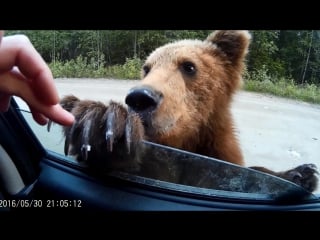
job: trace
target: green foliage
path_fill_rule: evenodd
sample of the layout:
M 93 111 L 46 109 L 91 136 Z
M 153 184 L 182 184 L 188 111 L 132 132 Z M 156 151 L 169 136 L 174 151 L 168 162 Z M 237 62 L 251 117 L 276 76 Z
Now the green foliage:
M 279 76 L 283 76 L 284 72 L 282 60 L 280 59 L 278 54 L 279 50 L 279 46 L 277 44 L 279 36 L 279 31 L 256 30 L 251 32 L 252 36 L 252 42 L 250 48 L 248 56 L 248 71 L 256 71 L 265 68 L 272 75 Z
M 136 57 L 131 59 L 127 58 L 125 63 L 123 66 L 124 71 L 126 74 L 125 73 L 125 78 L 131 79 L 135 79 L 140 78 L 140 75 L 143 62 L 138 58 L 137 59 Z
M 293 79 L 287 79 L 282 77 L 278 78 L 273 77 L 269 76 L 264 68 L 262 70 L 250 73 L 246 72 L 244 76 L 244 89 L 248 91 L 260 92 L 265 93 L 269 93 L 278 96 L 305 101 L 307 102 L 320 104 L 320 87 L 313 84 L 309 84 L 299 85 L 295 84 Z
M 60 78 L 64 77 L 69 78 L 75 77 L 80 78 L 90 78 L 105 77 L 106 75 L 106 69 L 103 67 L 97 67 L 97 62 L 95 62 L 92 58 L 89 63 L 87 59 L 87 58 L 80 55 L 74 61 L 73 59 L 69 61 L 64 62 L 64 63 L 60 61 L 55 61 L 55 63 L 50 63 L 49 66 L 51 69 L 54 77 L 56 78 Z
M 262 65 L 260 69 L 256 70 L 254 70 L 250 72 L 247 70 L 244 75 L 244 78 L 260 82 L 270 82 L 272 81 L 272 77 L 271 76 L 268 72 L 268 69 L 266 65 Z
M 126 64 L 127 59 L 144 59 L 156 48 L 166 43 L 181 39 L 191 38 L 194 39 L 205 39 L 212 30 L 10 30 L 5 31 L 6 35 L 10 35 L 19 33 L 26 34 L 47 63 L 61 62 L 65 63 L 72 60 L 76 61 L 79 56 L 88 59 L 96 64 L 98 70 L 101 64 L 108 66 L 121 65 Z M 268 74 L 277 78 L 293 79 L 296 84 L 320 84 L 320 30 L 251 30 L 252 40 L 247 60 L 248 72 L 256 72 L 264 68 Z M 103 61 L 100 60 L 103 55 Z
M 123 65 L 115 65 L 107 67 L 104 67 L 105 64 L 103 58 L 103 54 L 100 58 L 99 63 L 93 58 L 91 58 L 89 62 L 87 58 L 80 55 L 74 60 L 67 61 L 65 62 L 57 61 L 54 63 L 50 63 L 49 65 L 55 78 L 91 78 L 106 78 L 131 79 L 136 79 L 140 78 L 140 73 L 142 65 L 142 61 L 138 58 L 127 59 Z
M 50 66 L 55 77 L 106 77 L 130 79 L 140 79 L 140 71 L 143 60 L 155 49 L 164 44 L 180 39 L 205 39 L 212 30 L 7 30 L 5 35 L 26 34 L 44 59 Z M 247 71 L 245 75 L 246 83 L 246 88 L 261 91 L 268 91 L 272 93 L 290 97 L 295 94 L 306 100 L 315 101 L 319 98 L 320 74 L 320 30 L 252 30 L 252 40 L 247 60 Z
M 127 58 L 125 63 L 122 65 L 116 65 L 108 67 L 107 66 L 106 72 L 106 76 L 114 78 L 125 79 L 139 79 L 143 62 L 141 59 L 137 58 L 131 58 L 133 59 Z

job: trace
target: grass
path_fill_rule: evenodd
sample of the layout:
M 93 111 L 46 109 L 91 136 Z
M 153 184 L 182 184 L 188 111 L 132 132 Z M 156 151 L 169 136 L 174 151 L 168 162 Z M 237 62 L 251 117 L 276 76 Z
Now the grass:
M 105 67 L 104 60 L 101 60 L 99 65 L 92 59 L 89 60 L 80 56 L 77 59 L 64 62 L 59 61 L 55 61 L 55 63 L 50 63 L 49 66 L 53 74 L 54 78 L 106 78 L 129 79 L 139 79 L 142 66 L 142 62 L 139 58 L 126 59 L 126 62 L 122 65 L 117 65 L 109 66 Z
M 245 80 L 243 89 L 247 91 L 266 93 L 271 94 L 277 96 L 293 99 L 307 102 L 316 104 L 320 104 L 320 87 L 313 84 L 307 84 L 303 86 L 296 85 L 292 83 L 282 80 L 278 82 L 264 81 Z

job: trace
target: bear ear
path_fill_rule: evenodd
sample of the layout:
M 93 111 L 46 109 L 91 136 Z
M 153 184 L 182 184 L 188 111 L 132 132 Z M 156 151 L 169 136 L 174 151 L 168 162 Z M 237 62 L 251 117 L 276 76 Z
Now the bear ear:
M 239 61 L 242 61 L 245 56 L 246 56 L 251 39 L 251 36 L 249 32 L 244 30 L 217 30 L 212 33 L 207 37 L 206 41 L 208 41 L 216 45 L 218 49 L 224 53 L 231 62 L 235 64 Z

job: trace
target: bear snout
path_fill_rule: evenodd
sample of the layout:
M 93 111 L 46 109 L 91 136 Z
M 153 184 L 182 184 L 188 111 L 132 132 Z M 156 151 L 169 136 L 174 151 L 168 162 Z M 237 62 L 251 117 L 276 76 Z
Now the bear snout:
M 149 112 L 149 113 L 155 110 L 161 101 L 163 97 L 162 93 L 148 86 L 139 86 L 141 87 L 136 87 L 131 89 L 127 95 L 125 99 L 125 103 L 129 106 L 129 110 L 133 110 L 133 111 L 138 113 Z

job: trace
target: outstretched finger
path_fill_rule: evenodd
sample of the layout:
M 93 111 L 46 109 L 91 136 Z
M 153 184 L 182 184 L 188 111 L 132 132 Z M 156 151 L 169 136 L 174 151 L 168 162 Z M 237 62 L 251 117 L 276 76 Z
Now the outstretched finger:
M 8 72 L 4 74 L 0 74 L 0 89 L 2 93 L 9 95 L 13 95 L 21 97 L 28 105 L 33 114 L 34 118 L 38 123 L 43 125 L 47 122 L 46 118 L 50 119 L 53 121 L 62 125 L 70 125 L 73 123 L 74 119 L 73 115 L 67 111 L 62 108 L 59 104 L 48 104 L 44 103 L 37 98 L 36 97 L 29 82 L 23 80 L 23 76 L 19 75 L 14 72 Z
M 38 124 L 42 125 L 46 125 L 48 122 L 49 121 L 47 117 L 46 117 L 42 114 L 38 112 L 31 107 L 29 107 L 31 111 L 33 118 Z

